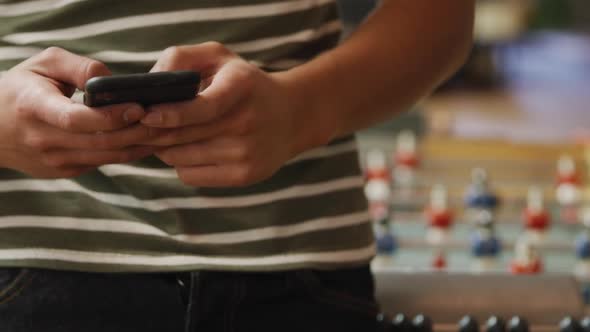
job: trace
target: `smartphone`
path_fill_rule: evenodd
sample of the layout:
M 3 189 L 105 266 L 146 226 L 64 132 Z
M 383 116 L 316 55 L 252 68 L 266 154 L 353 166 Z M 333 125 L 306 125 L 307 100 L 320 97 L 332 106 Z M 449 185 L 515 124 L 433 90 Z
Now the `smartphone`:
M 84 98 L 84 104 L 91 107 L 98 107 L 107 105 L 131 102 L 147 105 L 170 102 L 174 102 L 193 99 L 198 94 L 201 81 L 200 73 L 190 71 L 173 71 L 171 72 L 159 72 L 142 74 L 119 75 L 95 77 L 87 81 L 85 85 Z

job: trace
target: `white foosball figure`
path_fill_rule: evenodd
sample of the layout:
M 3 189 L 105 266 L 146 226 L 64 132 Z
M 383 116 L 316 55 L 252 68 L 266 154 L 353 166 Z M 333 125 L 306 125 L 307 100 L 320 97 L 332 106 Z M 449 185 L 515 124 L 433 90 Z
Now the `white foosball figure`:
M 545 240 L 547 231 L 550 225 L 550 215 L 544 204 L 543 192 L 541 188 L 537 187 L 531 187 L 528 192 L 527 201 L 527 205 L 524 211 L 523 216 L 526 236 L 531 242 L 537 246 L 540 246 Z
M 515 256 L 510 266 L 510 271 L 514 274 L 520 275 L 525 274 L 537 274 L 543 272 L 543 266 L 542 261 L 534 243 L 530 239 L 528 236 L 521 236 L 517 241 L 515 245 Z

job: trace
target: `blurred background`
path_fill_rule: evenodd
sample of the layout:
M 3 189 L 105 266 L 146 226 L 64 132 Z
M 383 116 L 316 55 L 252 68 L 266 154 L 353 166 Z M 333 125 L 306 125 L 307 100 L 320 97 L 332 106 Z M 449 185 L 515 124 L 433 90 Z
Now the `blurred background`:
M 557 322 L 567 315 L 590 315 L 590 143 L 590 0 L 477 0 L 474 46 L 467 62 L 458 73 L 438 88 L 434 94 L 403 114 L 358 134 L 366 183 L 365 189 L 375 227 L 378 251 L 373 267 L 377 275 L 380 301 L 391 312 L 403 310 L 408 313 L 428 312 L 438 321 L 455 322 L 466 313 L 474 314 L 481 321 L 493 315 L 525 315 L 535 326 L 532 331 L 555 331 Z M 378 1 L 360 0 L 340 0 L 347 35 L 378 5 Z
M 442 86 L 433 97 L 418 107 L 421 114 L 408 114 L 381 127 L 388 129 L 408 126 L 422 133 L 427 131 L 433 134 L 476 139 L 482 138 L 553 144 L 567 142 L 587 135 L 590 127 L 590 116 L 586 115 L 586 109 L 590 102 L 590 29 L 590 0 L 479 0 L 477 4 L 475 31 L 475 44 L 469 61 L 456 76 Z M 352 31 L 378 3 L 374 0 L 340 0 L 348 34 Z

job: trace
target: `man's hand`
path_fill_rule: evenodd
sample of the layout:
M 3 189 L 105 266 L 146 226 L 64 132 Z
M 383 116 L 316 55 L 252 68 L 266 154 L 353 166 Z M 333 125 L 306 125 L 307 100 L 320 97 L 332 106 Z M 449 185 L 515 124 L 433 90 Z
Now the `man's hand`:
M 193 70 L 200 72 L 204 80 L 205 88 L 194 101 L 156 105 L 148 108 L 148 115 L 140 121 L 148 127 L 174 129 L 147 143 L 163 147 L 156 155 L 169 165 L 175 167 L 181 180 L 189 185 L 211 187 L 249 185 L 268 178 L 287 161 L 306 148 L 308 143 L 302 140 L 303 114 L 296 114 L 296 101 L 290 94 L 290 87 L 276 76 L 264 72 L 243 60 L 217 43 L 207 43 L 199 45 L 168 48 L 151 71 Z
M 334 138 L 344 136 L 389 118 L 408 109 L 453 73 L 467 57 L 472 41 L 474 0 L 456 0 L 441 2 L 426 0 L 384 1 L 355 33 L 337 48 L 323 53 L 307 63 L 281 73 L 267 74 L 250 65 L 217 43 L 171 48 L 165 51 L 152 71 L 193 70 L 203 73 L 207 87 L 194 101 L 154 106 L 141 123 L 156 128 L 174 128 L 169 134 L 148 143 L 165 147 L 156 155 L 176 168 L 182 181 L 197 186 L 238 186 L 252 184 L 270 176 L 288 160 L 307 149 L 324 144 Z
M 73 177 L 103 164 L 128 162 L 146 156 L 152 152 L 153 148 L 136 146 L 150 138 L 150 129 L 135 123 L 146 114 L 141 106 L 134 104 L 124 104 L 97 109 L 73 102 L 70 98 L 76 88 L 83 89 L 85 82 L 91 77 L 109 75 L 108 69 L 99 62 L 78 56 L 58 48 L 49 48 L 40 54 L 27 60 L 13 68 L 0 78 L 0 167 L 15 169 L 35 177 L 48 178 Z

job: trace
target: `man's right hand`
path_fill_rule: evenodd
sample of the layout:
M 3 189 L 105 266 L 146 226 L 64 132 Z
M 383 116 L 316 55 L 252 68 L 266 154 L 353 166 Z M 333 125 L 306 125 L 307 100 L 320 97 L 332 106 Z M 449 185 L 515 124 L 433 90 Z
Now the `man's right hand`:
M 38 178 L 54 178 L 73 177 L 104 164 L 123 163 L 142 158 L 152 153 L 153 147 L 139 146 L 156 132 L 137 123 L 145 114 L 144 109 L 138 104 L 122 104 L 98 108 L 91 108 L 70 99 L 76 88 L 83 90 L 86 81 L 93 77 L 111 75 L 105 65 L 97 61 L 79 56 L 58 48 L 51 48 L 19 64 L 0 77 L 0 167 L 13 169 Z

